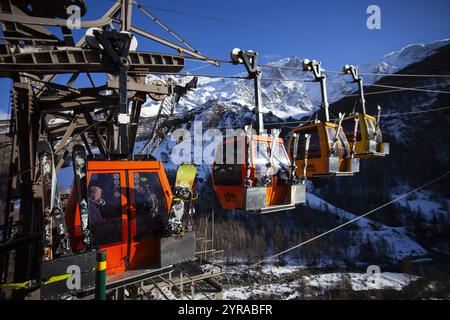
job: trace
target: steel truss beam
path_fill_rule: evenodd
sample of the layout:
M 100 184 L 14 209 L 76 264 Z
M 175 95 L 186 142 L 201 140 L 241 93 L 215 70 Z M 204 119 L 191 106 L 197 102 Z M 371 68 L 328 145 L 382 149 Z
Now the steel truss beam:
M 4 44 L 0 46 L 0 53 L 5 52 L 10 52 L 5 54 L 0 54 L 0 76 L 8 76 L 12 73 L 21 72 L 25 72 L 35 74 L 58 74 L 82 72 L 99 73 L 117 73 L 117 66 L 107 54 L 101 51 L 74 48 L 62 50 L 56 50 L 22 53 L 11 53 L 8 45 Z M 137 52 L 130 52 L 128 57 L 130 64 L 129 73 L 178 72 L 184 67 L 185 61 L 183 57 L 175 55 L 157 53 Z

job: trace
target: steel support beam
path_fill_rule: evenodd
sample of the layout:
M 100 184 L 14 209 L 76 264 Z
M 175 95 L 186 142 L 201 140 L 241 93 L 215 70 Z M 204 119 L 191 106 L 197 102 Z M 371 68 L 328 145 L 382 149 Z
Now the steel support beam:
M 26 83 L 15 83 L 13 89 L 15 114 L 16 116 L 16 125 L 18 137 L 19 157 L 19 173 L 18 177 L 20 184 L 20 220 L 22 227 L 21 232 L 21 236 L 27 236 L 41 232 L 40 228 L 41 220 L 39 216 L 39 200 L 34 198 L 34 191 L 35 147 L 38 136 L 38 131 L 36 127 L 39 122 L 39 117 L 33 112 L 32 103 L 32 93 L 31 86 Z M 22 247 L 16 251 L 14 278 L 15 282 L 25 281 L 36 275 L 40 253 L 40 246 L 35 244 L 29 244 Z
M 117 66 L 107 54 L 101 51 L 93 50 L 70 48 L 72 49 L 33 52 L 12 54 L 14 53 L 0 55 L 0 76 L 8 76 L 12 73 L 21 72 L 25 72 L 33 74 L 58 74 L 82 72 L 99 73 L 117 73 Z M 129 68 L 128 72 L 132 73 L 173 72 L 180 72 L 184 66 L 185 60 L 183 57 L 176 55 L 142 52 L 130 52 L 128 56 L 129 62 Z M 4 52 L 6 44 L 0 45 L 0 52 Z
M 101 154 L 106 155 L 108 154 L 103 138 L 100 134 L 98 130 L 95 125 L 95 123 L 89 111 L 85 111 L 84 114 L 86 121 L 89 126 L 92 126 L 90 130 L 93 134 L 94 139 L 98 147 Z
M 132 8 L 133 0 L 121 0 L 121 21 L 122 19 L 121 31 L 130 31 L 132 18 Z
M 0 21 L 3 22 L 18 23 L 28 25 L 55 26 L 53 27 L 67 27 L 67 20 L 65 19 L 46 18 L 40 17 L 35 17 L 27 15 L 12 14 L 6 13 L 0 13 Z M 102 27 L 110 24 L 113 20 L 109 17 L 103 17 L 96 20 L 82 20 L 80 23 L 80 27 L 84 29 L 88 28 L 97 27 Z M 18 12 L 21 10 L 14 6 L 14 12 Z M 120 6 L 117 2 L 113 7 Z
M 159 86 L 150 84 L 138 83 L 128 82 L 128 89 L 129 91 L 133 91 L 144 92 L 150 94 L 167 95 L 171 94 L 171 90 L 169 86 Z M 110 79 L 107 83 L 107 87 L 113 89 L 119 89 L 119 81 L 116 79 Z
M 133 154 L 134 153 L 134 149 L 139 120 L 142 106 L 145 101 L 145 97 L 144 95 L 144 99 L 138 99 L 134 101 L 133 102 L 132 108 L 130 129 L 129 136 L 130 137 L 129 144 L 129 154 Z

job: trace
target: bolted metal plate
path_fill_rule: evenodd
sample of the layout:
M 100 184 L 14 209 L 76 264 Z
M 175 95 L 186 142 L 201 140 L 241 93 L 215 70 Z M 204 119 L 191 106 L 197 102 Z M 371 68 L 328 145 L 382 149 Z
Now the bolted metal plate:
M 352 158 L 351 161 L 351 172 L 356 173 L 360 171 L 360 159 L 358 158 Z
M 306 184 L 296 184 L 290 186 L 290 192 L 289 196 L 290 196 L 289 200 L 290 204 L 298 204 L 305 203 L 306 201 Z
M 267 205 L 266 199 L 267 195 L 267 187 L 248 187 L 244 189 L 245 203 L 244 211 L 257 211 L 266 207 Z
M 328 171 L 331 173 L 335 173 L 339 172 L 339 157 L 333 156 L 332 155 L 329 159 L 329 166 Z
M 91 290 L 91 289 L 95 288 L 95 278 L 96 256 L 95 251 L 64 257 L 58 258 L 48 261 L 43 261 L 41 265 L 41 300 L 59 300 L 71 296 L 76 296 L 79 292 Z M 65 275 L 68 274 L 73 274 L 68 278 L 57 281 L 56 277 Z M 46 284 L 44 284 L 50 280 L 54 280 L 54 282 Z
M 377 149 L 378 145 L 376 141 L 372 140 L 369 140 L 367 141 L 368 145 L 368 151 L 371 153 L 376 153 L 377 151 Z
M 136 94 L 136 91 L 132 90 L 132 88 L 136 86 L 137 82 L 136 79 L 130 76 L 127 76 L 127 97 L 128 99 L 132 99 Z M 112 84 L 112 82 L 117 82 L 118 85 L 119 83 L 119 77 L 117 76 L 113 76 L 113 79 L 109 80 Z M 119 89 L 114 89 L 114 91 L 116 94 L 120 94 L 120 93 Z
M 180 238 L 170 237 L 162 237 L 160 240 L 160 252 L 159 267 L 164 267 L 183 262 L 191 260 L 195 258 L 195 250 L 196 242 L 195 231 L 191 231 L 184 234 L 184 236 Z

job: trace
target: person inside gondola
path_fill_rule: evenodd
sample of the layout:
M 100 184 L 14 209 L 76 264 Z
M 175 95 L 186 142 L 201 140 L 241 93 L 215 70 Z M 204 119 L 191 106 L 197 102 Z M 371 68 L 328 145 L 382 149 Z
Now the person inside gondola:
M 91 224 L 96 225 L 106 221 L 105 220 L 102 215 L 100 209 L 101 206 L 103 206 L 105 201 L 102 199 L 102 195 L 103 191 L 100 187 L 96 186 L 91 186 L 90 188 L 89 205 L 88 204 L 89 218 Z
M 136 215 L 136 226 L 137 231 L 136 236 L 138 238 L 162 233 L 163 227 L 162 217 L 161 213 L 167 209 L 161 204 L 165 201 L 164 194 L 160 193 L 161 187 L 157 185 L 159 181 L 155 175 L 155 173 L 146 172 L 140 174 L 140 177 L 135 185 L 136 188 L 135 193 Z
M 96 173 L 91 175 L 89 187 L 89 202 L 88 206 L 89 212 L 89 222 L 91 229 L 93 241 L 94 245 L 102 245 L 115 243 L 123 240 L 123 222 L 122 213 L 124 209 L 121 200 L 122 190 L 120 186 L 120 176 L 115 173 Z

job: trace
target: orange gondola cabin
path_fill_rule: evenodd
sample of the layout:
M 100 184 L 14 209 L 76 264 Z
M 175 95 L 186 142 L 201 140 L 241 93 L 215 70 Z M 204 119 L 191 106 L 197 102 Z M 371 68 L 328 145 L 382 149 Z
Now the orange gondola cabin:
M 247 135 L 227 138 L 217 146 L 215 161 L 213 165 L 212 179 L 214 188 L 223 208 L 228 209 L 234 209 L 248 212 L 263 213 L 293 209 L 298 204 L 305 202 L 305 184 L 293 182 L 291 178 L 291 163 L 281 138 L 274 138 L 268 135 Z
M 350 145 L 341 127 L 331 122 L 318 122 L 302 126 L 293 129 L 292 133 L 299 134 L 298 145 L 298 155 L 296 159 L 297 174 L 303 174 L 305 162 L 306 164 L 306 177 L 323 176 L 349 176 L 353 175 L 359 171 L 359 160 L 352 157 Z M 308 150 L 305 149 L 305 135 L 310 135 L 310 141 Z M 288 150 L 293 150 L 294 138 L 291 134 Z
M 172 192 L 161 161 L 149 160 L 89 160 L 87 164 L 87 182 L 90 199 L 88 204 L 91 235 L 93 247 L 105 250 L 107 258 L 107 274 L 119 274 L 128 270 L 147 269 L 161 267 L 192 258 L 195 252 L 195 239 L 190 235 L 177 239 L 170 237 L 162 237 L 164 228 L 168 221 L 172 200 Z M 67 205 L 66 220 L 71 243 L 74 250 L 79 251 L 83 249 L 82 229 L 80 218 L 80 208 L 76 195 L 76 189 L 74 185 Z M 189 250 L 180 251 L 175 253 L 164 249 L 169 241 L 190 242 Z M 94 202 L 95 197 L 101 199 L 100 204 Z M 177 246 L 173 245 L 171 250 L 176 250 Z M 170 255 L 176 259 L 170 261 Z M 183 257 L 183 252 L 189 257 Z

